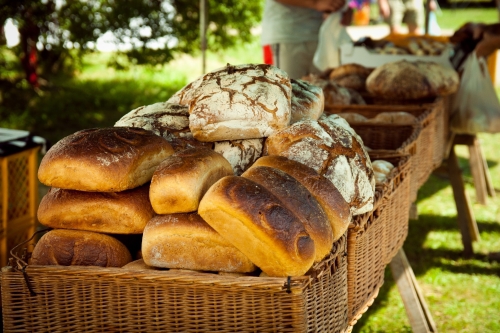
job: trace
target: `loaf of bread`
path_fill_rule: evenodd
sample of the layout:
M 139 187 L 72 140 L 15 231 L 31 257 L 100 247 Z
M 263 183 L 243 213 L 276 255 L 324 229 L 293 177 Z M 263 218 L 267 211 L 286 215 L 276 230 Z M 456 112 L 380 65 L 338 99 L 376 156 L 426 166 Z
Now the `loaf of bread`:
M 264 139 L 250 139 L 214 142 L 214 151 L 220 154 L 229 161 L 232 167 L 235 175 L 240 175 L 259 158 L 262 154 Z
M 372 165 L 374 172 L 376 183 L 377 184 L 383 184 L 387 179 L 394 166 L 393 164 L 387 161 L 383 160 L 376 160 L 372 162 Z
M 202 142 L 195 139 L 189 129 L 189 117 L 188 106 L 184 105 L 162 102 L 140 107 L 131 111 L 125 115 L 115 123 L 114 127 L 137 127 L 152 131 L 156 134 L 165 138 L 172 146 L 175 151 L 197 147 L 203 147 L 211 149 L 213 144 L 209 142 Z
M 310 119 L 317 120 L 323 112 L 324 108 L 324 96 L 323 91 L 321 88 L 303 80 L 299 80 L 291 79 L 292 90 L 291 109 L 291 123 L 294 123 L 304 119 Z
M 350 124 L 357 124 L 364 123 L 368 122 L 368 118 L 360 114 L 353 112 L 345 112 L 337 114 L 344 119 Z
M 333 241 L 337 240 L 344 234 L 348 227 L 351 219 L 350 206 L 344 199 L 335 186 L 327 179 L 323 176 L 319 174 L 313 169 L 299 162 L 280 156 L 263 156 L 256 161 L 252 167 L 266 166 L 281 170 L 291 176 L 302 184 L 317 201 L 321 206 L 323 210 L 326 214 L 331 225 L 333 233 Z
M 342 195 L 345 200 L 351 205 L 351 212 L 356 215 L 370 211 L 373 207 L 375 181 L 369 157 L 364 148 L 362 139 L 358 136 L 345 120 L 337 115 L 323 116 L 317 121 L 307 120 L 296 123 L 266 139 L 264 154 L 283 156 L 309 166 L 332 182 Z
M 54 229 L 43 235 L 37 243 L 33 250 L 30 262 L 33 265 L 50 265 L 73 266 L 121 267 L 132 261 L 131 255 L 127 248 L 119 241 L 114 237 L 104 234 L 86 231 L 76 230 Z
M 448 95 L 454 92 L 458 89 L 459 81 L 459 77 L 457 73 L 453 68 L 449 68 L 434 62 L 422 61 L 411 61 L 402 60 L 395 62 L 387 63 L 375 69 L 367 78 L 367 90 L 373 95 L 387 99 L 406 100 L 412 100 L 429 98 Z
M 250 64 L 246 65 L 228 66 L 204 75 L 201 82 L 192 94 L 192 99 L 189 103 L 189 128 L 197 140 L 210 142 L 231 140 L 263 138 L 289 125 L 291 117 L 291 84 L 287 73 L 274 66 L 262 64 Z
M 210 188 L 202 199 L 198 211 L 204 220 L 209 224 L 221 235 L 247 256 L 251 261 L 270 276 L 299 276 L 304 274 L 312 267 L 315 257 L 315 245 L 301 221 L 272 194 L 262 186 L 244 177 L 228 176 L 220 180 Z
M 343 64 L 335 68 L 330 72 L 329 77 L 330 80 L 335 80 L 343 78 L 352 75 L 356 75 L 362 78 L 366 78 L 370 75 L 373 70 L 372 68 L 368 68 L 362 65 L 354 63 L 347 64 Z
M 415 124 L 416 120 L 415 116 L 407 112 L 381 112 L 371 119 L 369 122 L 375 124 L 389 124 L 406 125 L 410 125 Z
M 104 233 L 119 234 L 141 234 L 147 222 L 155 215 L 149 200 L 149 183 L 137 188 L 120 192 L 88 192 L 55 188 L 50 188 L 46 195 L 41 199 L 37 214 L 38 220 L 42 225 L 53 228 L 84 230 Z
M 245 272 L 251 272 L 256 269 L 255 265 L 239 250 L 219 234 L 196 213 L 180 214 L 157 215 L 148 223 L 144 231 L 142 247 L 143 259 L 146 264 L 153 267 L 187 269 L 206 271 Z M 236 232 L 231 237 L 239 237 Z
M 146 265 L 143 259 L 137 259 L 127 264 L 122 267 L 123 269 L 132 270 L 159 270 L 159 268 L 154 267 Z
M 154 210 L 158 214 L 186 213 L 196 211 L 202 197 L 211 185 L 224 176 L 233 175 L 233 170 L 229 162 L 220 154 L 212 150 L 201 148 L 193 148 L 179 151 L 168 157 L 159 165 L 153 176 L 151 181 L 149 197 Z
M 112 127 L 111 128 L 89 129 L 80 131 L 66 137 L 55 144 L 44 156 L 39 167 L 38 176 L 40 182 L 48 186 L 66 189 L 100 192 L 118 192 L 137 187 L 150 181 L 156 168 L 161 161 L 174 152 L 172 146 L 163 138 L 149 131 L 140 128 Z
M 275 168 L 264 166 L 253 166 L 241 175 L 261 185 L 278 198 L 283 205 L 285 207 L 295 214 L 304 225 L 306 230 L 314 242 L 316 250 L 316 256 L 315 261 L 319 262 L 331 251 L 333 243 L 333 234 L 332 227 L 325 212 L 315 198 L 301 183 L 291 176 L 284 172 Z

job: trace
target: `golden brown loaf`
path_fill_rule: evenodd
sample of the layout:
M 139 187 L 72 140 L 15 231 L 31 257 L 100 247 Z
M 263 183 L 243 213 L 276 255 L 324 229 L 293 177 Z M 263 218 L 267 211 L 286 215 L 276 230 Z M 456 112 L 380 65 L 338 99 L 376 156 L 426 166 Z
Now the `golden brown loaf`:
M 146 265 L 143 259 L 138 259 L 136 260 L 131 262 L 127 264 L 122 267 L 123 269 L 134 270 L 157 270 L 160 268 L 153 267 Z
M 395 62 L 387 63 L 377 68 L 368 76 L 366 84 L 369 92 L 373 95 L 387 99 L 406 100 L 422 99 L 448 95 L 458 90 L 459 78 L 455 70 L 433 62 L 419 61 L 410 62 L 405 60 Z
M 189 129 L 189 117 L 188 106 L 184 105 L 163 102 L 140 107 L 131 111 L 125 115 L 115 123 L 114 127 L 137 127 L 152 131 L 156 134 L 163 137 L 171 144 L 175 151 L 197 147 L 203 147 L 211 149 L 213 144 L 206 142 L 202 142 L 195 139 Z
M 84 230 L 104 233 L 121 234 L 140 234 L 149 220 L 155 215 L 149 200 L 149 183 L 137 188 L 120 192 L 88 192 L 55 188 L 50 188 L 48 192 L 42 199 L 38 209 L 37 216 L 40 223 L 48 227 L 55 228 Z
M 84 191 L 107 192 L 118 192 L 137 187 L 150 181 L 156 168 L 161 161 L 174 152 L 172 146 L 163 138 L 149 131 L 138 128 L 113 127 L 111 128 L 89 129 L 77 132 L 62 139 L 53 146 L 42 159 L 38 173 L 39 181 L 47 186 Z
M 333 241 L 338 240 L 344 234 L 348 227 L 351 219 L 350 207 L 336 188 L 330 181 L 323 176 L 319 175 L 315 170 L 303 164 L 281 156 L 263 156 L 255 162 L 252 167 L 265 166 L 280 169 L 300 182 L 315 198 L 321 206 L 326 214 L 331 225 L 333 233 Z
M 330 180 L 350 205 L 353 215 L 358 215 L 371 210 L 373 206 L 375 183 L 369 157 L 365 150 L 361 139 L 344 119 L 335 114 L 329 116 L 323 115 L 318 121 L 306 120 L 293 124 L 289 127 L 267 138 L 265 145 L 264 154 L 283 156 L 309 166 L 317 172 Z
M 196 213 L 178 214 L 158 215 L 149 222 L 144 231 L 142 247 L 143 259 L 147 265 L 155 267 L 185 269 L 206 271 L 251 272 L 256 269 L 255 265 L 239 250 L 219 234 Z M 232 235 L 237 238 L 237 233 Z
M 241 175 L 261 185 L 278 198 L 283 205 L 285 207 L 295 214 L 304 225 L 307 231 L 314 242 L 316 250 L 316 256 L 315 261 L 319 262 L 331 251 L 333 243 L 333 234 L 332 227 L 327 216 L 316 199 L 301 183 L 291 176 L 284 172 L 275 168 L 264 166 L 253 166 Z
M 87 266 L 114 267 L 121 267 L 132 261 L 131 255 L 128 249 L 119 241 L 113 237 L 108 235 L 93 232 L 77 230 L 54 229 L 43 235 L 37 243 L 32 253 L 31 264 L 36 265 Z
M 220 180 L 210 188 L 201 201 L 198 212 L 207 223 L 242 252 L 255 264 L 270 276 L 299 276 L 305 274 L 313 264 L 315 257 L 315 246 L 313 241 L 298 218 L 289 210 L 273 195 L 262 186 L 244 177 L 228 176 Z
M 344 64 L 337 67 L 332 70 L 329 75 L 329 80 L 334 80 L 342 78 L 351 75 L 356 75 L 362 78 L 368 77 L 373 70 L 372 68 L 368 68 L 362 65 L 354 63 L 350 63 L 348 64 Z
M 159 165 L 152 178 L 149 197 L 154 210 L 158 214 L 167 214 L 189 212 L 196 211 L 201 198 L 212 184 L 224 176 L 233 175 L 233 170 L 229 162 L 220 154 L 212 150 L 201 148 L 192 148 L 177 152 L 167 158 Z
M 303 80 L 299 80 L 291 79 L 292 92 L 291 107 L 291 124 L 304 119 L 310 119 L 317 120 L 323 112 L 324 108 L 324 96 L 322 88 L 321 88 Z
M 368 122 L 375 124 L 389 124 L 408 125 L 413 125 L 416 121 L 416 117 L 408 112 L 381 112 L 374 117 Z
M 291 87 L 290 80 L 287 73 L 274 66 L 262 64 L 247 64 L 243 65 L 230 66 L 205 74 L 198 86 L 191 95 L 189 105 L 189 128 L 197 140 L 210 142 L 230 140 L 249 139 L 266 137 L 275 132 L 285 127 L 290 123 Z

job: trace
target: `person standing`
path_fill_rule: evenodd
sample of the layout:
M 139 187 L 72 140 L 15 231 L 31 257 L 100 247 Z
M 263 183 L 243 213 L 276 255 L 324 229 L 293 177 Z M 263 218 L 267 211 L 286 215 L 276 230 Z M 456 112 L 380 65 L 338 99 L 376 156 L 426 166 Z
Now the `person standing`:
M 274 65 L 287 72 L 292 79 L 299 79 L 309 74 L 316 74 L 320 71 L 313 65 L 313 59 L 318 43 L 319 31 L 325 14 L 335 12 L 341 9 L 345 5 L 345 0 L 266 0 L 263 14 L 261 43 L 263 47 L 264 57 L 264 63 Z
M 378 0 L 379 9 L 382 17 L 389 25 L 391 33 L 400 34 L 405 33 L 402 29 L 402 24 L 406 24 L 408 29 L 408 34 L 419 34 L 423 33 L 423 27 L 425 19 L 424 4 L 423 0 Z M 433 11 L 436 9 L 436 3 L 432 0 L 428 0 L 429 2 L 430 10 Z

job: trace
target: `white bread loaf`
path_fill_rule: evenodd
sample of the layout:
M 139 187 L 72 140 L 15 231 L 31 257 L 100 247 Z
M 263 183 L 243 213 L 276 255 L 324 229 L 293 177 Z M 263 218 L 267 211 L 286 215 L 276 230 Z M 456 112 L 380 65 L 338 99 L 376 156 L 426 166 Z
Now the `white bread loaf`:
M 416 120 L 415 116 L 407 112 L 381 112 L 373 118 L 369 120 L 369 123 L 378 124 L 391 124 L 406 125 L 410 125 L 415 124 Z
M 326 214 L 331 225 L 333 233 L 333 241 L 337 240 L 344 234 L 348 227 L 351 220 L 350 205 L 344 199 L 340 193 L 332 183 L 313 169 L 301 163 L 282 156 L 277 156 L 264 156 L 260 158 L 254 163 L 252 167 L 267 166 L 281 170 L 291 176 L 302 184 L 318 202 Z
M 53 228 L 73 229 L 115 234 L 141 234 L 148 221 L 155 215 L 149 199 L 149 183 L 137 188 L 120 192 L 88 192 L 55 188 L 50 188 L 46 195 L 41 199 L 37 214 L 38 220 L 42 225 Z
M 342 195 L 345 200 L 351 205 L 351 211 L 353 215 L 358 215 L 371 210 L 373 206 L 375 182 L 369 156 L 364 149 L 363 142 L 345 120 L 337 115 L 323 116 L 317 121 L 307 120 L 296 123 L 285 129 L 267 138 L 265 145 L 265 154 L 283 156 L 309 166 L 332 182 Z
M 148 223 L 144 231 L 142 246 L 143 259 L 146 264 L 153 267 L 185 269 L 207 271 L 243 272 L 251 272 L 256 269 L 255 265 L 240 251 L 220 235 L 211 227 L 196 213 L 183 214 L 157 215 Z
M 220 180 L 210 188 L 201 201 L 198 212 L 206 222 L 212 226 L 219 234 L 229 241 L 249 258 L 255 264 L 270 276 L 299 276 L 304 274 L 312 267 L 315 257 L 315 246 L 313 241 L 298 218 L 279 201 L 276 197 L 260 185 L 244 177 L 228 176 Z
M 214 147 L 214 151 L 220 154 L 226 158 L 232 167 L 235 175 L 240 175 L 259 158 L 262 154 L 264 139 L 247 139 L 245 140 L 236 140 L 215 142 Z
M 379 172 L 388 176 L 392 169 L 394 169 L 394 165 L 391 163 L 387 161 L 383 160 L 376 160 L 372 162 L 372 165 L 374 172 Z
M 301 183 L 291 176 L 284 172 L 275 168 L 264 166 L 253 166 L 241 175 L 261 185 L 278 198 L 285 207 L 295 214 L 304 225 L 307 231 L 314 242 L 316 250 L 316 256 L 315 261 L 319 262 L 331 251 L 333 243 L 333 234 L 332 227 L 325 212 L 315 198 Z
M 163 138 L 154 134 L 153 132 L 138 128 L 112 127 L 111 128 L 91 129 L 79 131 L 62 139 L 53 146 L 42 159 L 38 172 L 39 181 L 47 186 L 84 191 L 103 192 L 118 192 L 137 187 L 150 181 L 156 168 L 161 161 L 174 152 L 172 146 Z
M 163 137 L 171 144 L 175 151 L 191 148 L 198 147 L 212 148 L 213 144 L 196 140 L 193 136 L 189 129 L 189 116 L 188 107 L 184 105 L 162 102 L 140 107 L 131 111 L 125 115 L 115 123 L 114 127 L 137 127 L 152 131 L 156 134 Z
M 199 85 L 191 94 L 191 100 L 189 104 L 189 127 L 195 138 L 200 141 L 219 141 L 260 138 L 268 136 L 290 124 L 291 86 L 287 73 L 274 66 L 262 64 L 250 64 L 246 65 L 228 66 L 204 75 Z
M 317 120 L 322 114 L 324 110 L 324 97 L 323 90 L 319 87 L 312 84 L 306 81 L 302 80 L 291 79 L 292 92 L 291 107 L 291 123 L 294 123 L 304 119 L 310 119 Z
M 229 162 L 220 154 L 208 149 L 200 148 L 193 148 L 179 151 L 168 157 L 159 165 L 153 176 L 151 181 L 149 197 L 154 210 L 158 214 L 167 214 L 189 212 L 196 211 L 202 196 L 203 196 L 210 186 L 224 176 L 233 175 L 233 170 Z
M 128 249 L 119 241 L 111 236 L 104 234 L 86 231 L 76 230 L 54 229 L 43 235 L 37 243 L 32 253 L 30 264 L 35 265 L 88 266 L 113 267 L 121 267 L 132 261 L 131 255 Z

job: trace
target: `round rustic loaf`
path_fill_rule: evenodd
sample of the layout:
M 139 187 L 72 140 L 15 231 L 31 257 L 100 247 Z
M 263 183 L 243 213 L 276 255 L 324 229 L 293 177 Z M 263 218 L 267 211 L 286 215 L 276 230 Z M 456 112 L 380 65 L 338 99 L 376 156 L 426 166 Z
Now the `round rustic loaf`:
M 258 159 L 251 168 L 261 166 L 267 166 L 281 170 L 291 176 L 302 184 L 315 198 L 321 206 L 326 214 L 331 225 L 333 233 L 333 241 L 337 240 L 344 234 L 348 227 L 351 220 L 350 205 L 344 199 L 333 183 L 306 165 L 282 156 L 274 156 L 264 156 Z
M 312 84 L 306 81 L 302 80 L 291 79 L 292 90 L 291 109 L 291 123 L 294 123 L 304 119 L 311 119 L 316 120 L 320 117 L 324 110 L 324 97 L 323 90 L 319 87 Z
M 209 189 L 201 201 L 198 212 L 205 221 L 209 224 L 222 236 L 242 252 L 256 265 L 270 276 L 299 276 L 304 274 L 312 267 L 315 257 L 315 244 L 307 232 L 303 223 L 272 194 L 262 186 L 244 177 L 230 176 L 221 179 Z
M 374 124 L 391 124 L 406 125 L 410 125 L 415 124 L 416 120 L 415 116 L 407 112 L 382 112 L 378 114 L 373 118 L 368 121 Z
M 38 220 L 42 225 L 53 228 L 73 229 L 115 234 L 140 234 L 149 220 L 155 215 L 149 199 L 149 183 L 137 188 L 120 192 L 88 192 L 55 188 L 50 188 L 46 195 L 41 199 L 37 214 Z
M 38 175 L 40 182 L 48 186 L 84 191 L 107 192 L 118 192 L 137 187 L 150 181 L 156 168 L 161 161 L 174 152 L 172 146 L 163 138 L 149 131 L 139 128 L 117 127 L 90 129 L 79 131 L 60 140 L 44 156 L 39 166 Z
M 316 256 L 315 261 L 319 262 L 331 251 L 333 243 L 333 234 L 332 227 L 325 212 L 315 198 L 301 183 L 291 176 L 284 172 L 275 168 L 264 166 L 254 166 L 241 175 L 261 185 L 278 198 L 285 207 L 295 214 L 304 225 L 307 231 L 314 242 L 316 250 Z
M 453 68 L 449 68 L 434 62 L 401 60 L 396 62 L 387 63 L 378 67 L 368 76 L 366 84 L 368 90 L 371 94 L 385 99 L 406 100 L 412 100 L 429 98 L 448 95 L 458 90 L 459 78 L 457 73 Z
M 137 127 L 152 131 L 156 134 L 163 137 L 171 144 L 175 151 L 191 148 L 198 147 L 212 148 L 212 143 L 199 141 L 195 139 L 189 129 L 189 116 L 188 107 L 184 105 L 162 102 L 140 107 L 131 111 L 125 115 L 115 123 L 114 127 Z
M 43 235 L 37 243 L 32 253 L 31 262 L 32 265 L 50 265 L 73 266 L 121 267 L 132 261 L 131 254 L 124 244 L 113 237 L 109 235 L 86 231 L 76 230 L 54 229 Z
M 212 150 L 201 148 L 192 148 L 177 152 L 165 159 L 158 167 L 153 175 L 151 182 L 149 197 L 154 210 L 158 214 L 162 214 L 183 213 L 196 211 L 202 197 L 208 189 L 212 185 L 221 178 L 229 175 L 233 175 L 233 170 L 229 162 L 220 154 Z
M 259 138 L 266 137 L 289 125 L 291 116 L 291 84 L 287 73 L 274 66 L 262 64 L 245 64 L 247 65 L 228 66 L 218 70 L 205 74 L 194 91 L 190 92 L 189 111 L 189 126 L 194 138 L 200 141 L 218 141 Z
M 257 268 L 244 254 L 219 234 L 196 213 L 183 214 L 157 215 L 149 222 L 144 231 L 142 247 L 143 260 L 147 265 L 155 267 L 185 269 L 206 271 L 251 272 Z
M 259 139 L 255 139 L 237 140 L 214 142 L 214 151 L 220 154 L 229 161 L 232 167 L 235 175 L 240 175 L 260 157 L 261 157 L 264 143 L 264 138 Z
M 373 70 L 372 68 L 368 68 L 362 65 L 354 63 L 350 63 L 348 64 L 344 64 L 337 67 L 332 70 L 329 74 L 329 79 L 332 80 L 340 79 L 346 77 L 353 75 L 357 75 L 359 77 L 366 79 L 370 74 Z
M 324 115 L 317 121 L 307 120 L 296 123 L 285 129 L 271 136 L 266 140 L 264 154 L 269 155 L 280 155 L 309 166 L 332 182 L 342 195 L 345 200 L 351 205 L 351 212 L 356 215 L 370 211 L 373 207 L 375 181 L 373 175 L 370 159 L 364 148 L 362 139 L 354 131 L 344 119 L 335 114 L 328 116 Z

